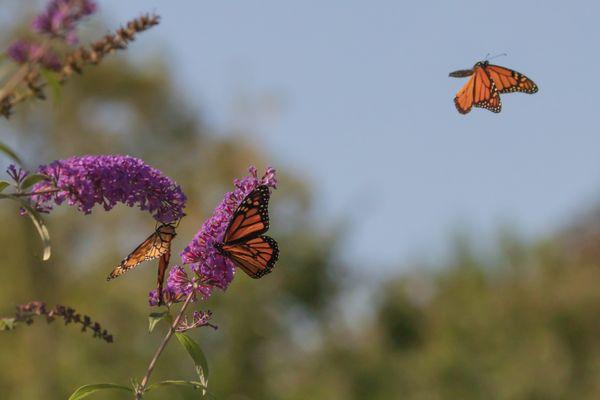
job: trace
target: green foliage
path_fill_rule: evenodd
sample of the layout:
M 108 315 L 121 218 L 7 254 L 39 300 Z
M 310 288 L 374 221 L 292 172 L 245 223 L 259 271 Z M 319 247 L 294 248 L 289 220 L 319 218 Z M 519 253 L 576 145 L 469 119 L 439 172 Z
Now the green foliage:
M 113 389 L 124 391 L 133 392 L 131 388 L 125 386 L 109 383 L 103 383 L 99 384 L 95 384 L 85 385 L 78 388 L 67 400 L 79 400 L 85 398 L 94 393 L 102 390 Z
M 149 322 L 149 329 L 148 327 L 149 332 L 152 332 L 158 323 L 162 321 L 167 321 L 165 322 L 171 323 L 172 322 L 172 318 L 169 312 L 167 311 L 163 311 L 165 312 L 156 312 L 150 313 L 148 318 Z
M 11 185 L 11 183 L 7 181 L 3 180 L 0 180 L 0 192 L 1 192 L 5 189 Z
M 0 143 L 0 153 L 4 154 L 16 162 L 20 165 L 23 165 L 22 161 L 18 155 L 7 145 L 1 142 Z
M 20 186 L 21 189 L 24 190 L 28 189 L 32 186 L 41 181 L 42 181 L 49 178 L 47 176 L 43 174 L 29 174 L 23 181 Z
M 37 232 L 39 237 L 42 242 L 42 260 L 46 261 L 50 258 L 51 254 L 51 250 L 50 237 L 48 230 L 43 220 L 37 211 L 31 207 L 27 201 L 22 199 L 18 199 L 21 206 L 25 209 L 26 213 L 30 218 Z
M 207 386 L 208 378 L 209 374 L 208 363 L 205 356 L 200 347 L 191 337 L 184 333 L 176 332 L 175 335 L 180 344 L 183 346 L 192 359 L 194 363 L 196 371 L 199 377 L 201 382 L 203 382 L 203 386 Z

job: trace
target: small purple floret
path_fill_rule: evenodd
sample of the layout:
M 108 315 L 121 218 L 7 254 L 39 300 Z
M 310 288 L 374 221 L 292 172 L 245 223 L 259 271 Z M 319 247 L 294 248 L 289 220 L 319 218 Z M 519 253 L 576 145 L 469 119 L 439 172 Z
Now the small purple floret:
M 20 64 L 29 63 L 38 63 L 47 69 L 57 71 L 63 66 L 58 56 L 50 49 L 44 49 L 41 45 L 23 40 L 18 40 L 9 47 L 7 51 L 8 56 L 16 62 Z

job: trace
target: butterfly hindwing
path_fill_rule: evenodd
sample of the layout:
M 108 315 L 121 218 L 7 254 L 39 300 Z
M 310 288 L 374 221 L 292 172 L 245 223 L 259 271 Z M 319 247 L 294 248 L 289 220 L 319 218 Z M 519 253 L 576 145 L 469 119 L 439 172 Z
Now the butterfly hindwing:
M 471 76 L 465 85 L 459 91 L 456 95 L 454 100 L 457 110 L 462 114 L 466 114 L 474 107 L 484 108 L 496 113 L 501 112 L 501 104 L 500 97 L 496 88 L 495 84 L 484 69 L 478 63 L 474 68 Z M 452 75 L 457 73 L 463 71 L 458 71 L 450 74 Z
M 222 249 L 225 255 L 238 267 L 251 277 L 257 279 L 270 272 L 278 259 L 279 251 L 277 242 L 273 239 L 267 236 L 261 235 L 257 237 L 241 243 L 230 245 L 224 245 Z
M 127 256 L 109 275 L 107 280 L 110 280 L 119 276 L 143 262 L 161 257 L 162 256 L 170 253 L 171 240 L 175 237 L 175 228 L 171 225 L 167 224 L 163 224 L 151 235 Z
M 237 242 L 242 242 L 248 238 L 260 235 L 266 232 L 269 228 L 268 204 L 270 196 L 269 188 L 262 184 L 246 196 L 235 212 L 225 232 L 223 239 L 223 244 L 229 244 Z

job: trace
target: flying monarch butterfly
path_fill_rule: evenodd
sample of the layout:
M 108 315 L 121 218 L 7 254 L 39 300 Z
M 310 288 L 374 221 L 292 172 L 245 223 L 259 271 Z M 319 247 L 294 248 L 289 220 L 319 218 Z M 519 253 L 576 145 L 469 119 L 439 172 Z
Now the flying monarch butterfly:
M 268 204 L 270 196 L 269 187 L 261 185 L 248 194 L 238 207 L 225 231 L 222 242 L 214 244 L 218 253 L 232 261 L 234 265 L 241 269 L 249 276 L 256 279 L 260 278 L 271 271 L 278 258 L 279 251 L 277 243 L 274 239 L 263 235 L 269 228 Z
M 176 229 L 174 225 L 170 224 L 161 224 L 156 230 L 124 259 L 121 262 L 107 277 L 107 281 L 115 278 L 123 274 L 143 262 L 159 258 L 159 262 L 157 280 L 157 292 L 160 305 L 162 303 L 162 288 L 164 280 L 164 276 L 169 263 L 171 243 L 176 234 Z
M 454 71 L 449 74 L 450 77 L 471 77 L 465 85 L 458 91 L 454 100 L 457 110 L 462 114 L 466 114 L 474 107 L 485 108 L 497 114 L 501 111 L 502 104 L 499 94 L 502 93 L 521 92 L 531 94 L 536 93 L 538 89 L 537 85 L 530 79 L 524 75 L 516 71 L 501 66 L 489 64 L 488 60 L 477 62 L 472 69 Z

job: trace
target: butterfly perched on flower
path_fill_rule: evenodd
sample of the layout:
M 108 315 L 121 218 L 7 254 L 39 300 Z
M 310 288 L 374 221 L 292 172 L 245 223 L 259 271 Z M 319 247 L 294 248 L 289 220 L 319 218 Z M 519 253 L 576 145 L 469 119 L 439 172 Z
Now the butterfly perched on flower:
M 111 280 L 123 274 L 143 262 L 159 258 L 159 262 L 157 280 L 158 297 L 161 302 L 162 298 L 162 288 L 164 280 L 164 276 L 169 263 L 171 252 L 171 243 L 176 234 L 176 229 L 174 225 L 170 224 L 161 224 L 156 230 L 124 259 L 121 262 L 108 276 L 106 280 Z
M 277 243 L 274 239 L 263 235 L 269 228 L 268 204 L 270 196 L 269 188 L 265 185 L 260 185 L 244 198 L 234 213 L 224 233 L 222 242 L 214 244 L 218 253 L 228 259 L 237 267 L 241 269 L 249 276 L 256 279 L 260 278 L 271 271 L 278 258 L 279 252 Z
M 454 71 L 449 74 L 450 77 L 470 77 L 466 84 L 458 91 L 454 100 L 457 109 L 461 114 L 465 114 L 471 111 L 472 107 L 484 108 L 495 113 L 500 113 L 502 105 L 499 93 L 504 93 L 521 92 L 531 94 L 536 93 L 538 89 L 537 85 L 530 79 L 524 75 L 516 71 L 501 66 L 489 64 L 488 60 L 477 62 L 472 69 Z

